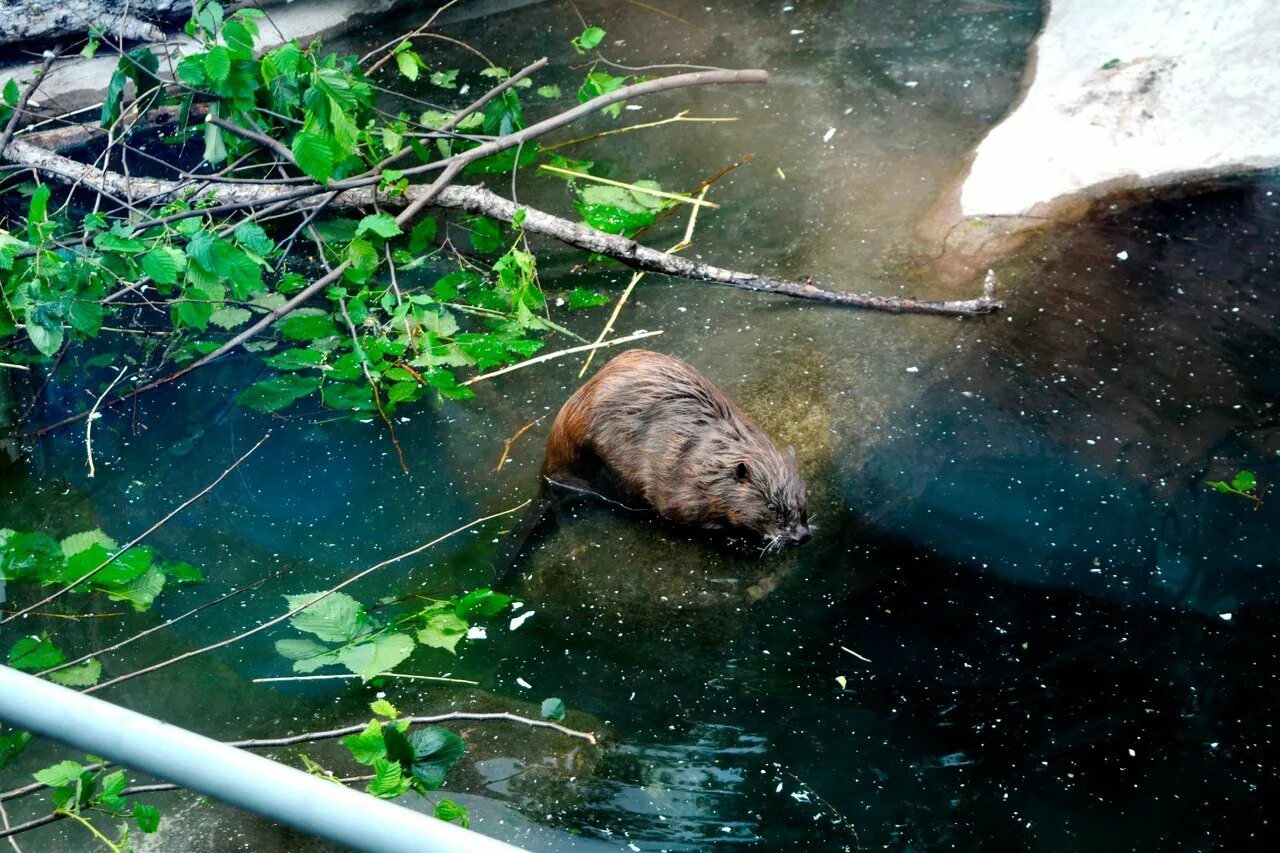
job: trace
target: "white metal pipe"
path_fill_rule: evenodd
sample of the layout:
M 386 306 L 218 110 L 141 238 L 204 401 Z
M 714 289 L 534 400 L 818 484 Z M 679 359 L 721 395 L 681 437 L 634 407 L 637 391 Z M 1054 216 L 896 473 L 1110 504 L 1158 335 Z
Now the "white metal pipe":
M 386 853 L 516 853 L 519 848 L 331 782 L 249 752 L 7 667 L 0 665 L 0 720 L 222 801 L 350 849 Z

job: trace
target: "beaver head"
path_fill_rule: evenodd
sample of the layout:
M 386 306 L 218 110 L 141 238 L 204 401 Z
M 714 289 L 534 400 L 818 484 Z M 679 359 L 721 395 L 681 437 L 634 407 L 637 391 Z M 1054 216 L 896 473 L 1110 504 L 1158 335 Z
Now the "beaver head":
M 729 521 L 736 526 L 754 531 L 766 541 L 766 551 L 806 543 L 811 537 L 807 507 L 806 491 L 797 467 L 794 448 L 789 447 L 784 454 L 770 441 L 752 442 L 751 453 L 729 461 L 713 488 L 727 510 L 726 515 Z

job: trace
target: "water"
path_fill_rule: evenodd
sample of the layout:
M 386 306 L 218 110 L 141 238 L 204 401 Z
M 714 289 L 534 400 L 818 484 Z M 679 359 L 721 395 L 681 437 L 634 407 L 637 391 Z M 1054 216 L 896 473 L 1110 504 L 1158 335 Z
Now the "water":
M 647 279 L 623 314 L 620 329 L 664 329 L 651 345 L 696 363 L 783 442 L 796 445 L 819 527 L 811 544 L 773 559 L 741 559 L 685 533 L 589 504 L 569 510 L 521 561 L 519 592 L 535 615 L 514 633 L 500 626 L 457 658 L 414 656 L 411 671 L 477 679 L 479 690 L 389 687 L 400 708 L 511 707 L 531 714 L 548 695 L 564 699 L 573 724 L 614 733 L 603 753 L 492 725 L 468 731 L 471 753 L 450 782 L 475 808 L 480 828 L 540 849 L 871 848 L 1192 849 L 1263 844 L 1275 834 L 1263 806 L 1277 793 L 1271 711 L 1277 698 L 1275 499 L 1259 508 L 1202 486 L 1245 468 L 1276 483 L 1280 351 L 1275 347 L 1277 176 L 1265 175 L 1182 197 L 1112 209 L 1036 243 L 1001 268 L 1010 308 L 980 322 L 846 312 L 687 282 Z M 678 21 L 639 4 L 577 4 L 585 18 L 610 30 L 609 58 L 632 66 L 666 61 L 770 68 L 773 84 L 668 94 L 622 114 L 628 124 L 674 115 L 739 116 L 737 123 L 671 125 L 577 146 L 571 156 L 617 164 L 621 180 L 654 176 L 679 189 L 751 153 L 709 196 L 724 208 L 700 219 L 692 254 L 726 266 L 824 280 L 856 290 L 935 292 L 914 230 L 974 142 L 1013 103 L 1041 4 L 976 2 L 680 4 Z M 288 420 L 259 417 L 227 402 L 248 377 L 232 362 L 106 416 L 94 426 L 99 477 L 87 480 L 80 429 L 57 432 L 0 475 L 0 525 L 62 533 L 98 525 L 119 536 L 142 529 L 213 478 L 270 429 L 269 443 L 208 497 L 154 534 L 156 549 L 204 567 L 213 584 L 163 595 L 154 616 L 50 626 L 72 646 L 101 645 L 237 586 L 286 570 L 234 605 L 214 609 L 109 659 L 115 674 L 246 628 L 282 611 L 279 593 L 314 590 L 534 493 L 542 439 L 581 366 L 566 360 L 480 384 L 474 402 L 416 409 L 397 430 L 414 474 L 404 477 L 383 428 L 308 411 Z M 252 678 L 287 674 L 267 635 L 108 691 L 107 698 L 223 738 L 312 730 L 358 721 L 374 691 L 345 684 L 252 684 Z M 572 8 L 552 3 L 444 29 L 513 68 L 549 54 L 548 82 L 576 80 L 565 45 L 582 27 Z M 355 595 L 444 594 L 488 582 L 501 524 L 491 524 L 360 582 Z M 315 849 L 311 843 L 189 798 L 156 798 L 181 819 L 160 849 Z M 610 267 L 571 270 L 576 257 L 545 246 L 544 286 L 619 288 L 628 276 Z M 86 371 L 68 365 L 43 395 L 46 419 L 83 407 Z M 568 214 L 561 184 L 523 176 L 515 189 L 529 203 Z M 28 835 L 25 850 L 62 849 L 83 839 L 56 829 Z M 355 50 L 413 26 L 407 17 L 351 39 Z M 571 318 L 575 331 L 593 336 L 605 318 L 598 312 Z M 534 418 L 498 473 L 503 440 Z M 652 244 L 676 243 L 684 222 L 671 220 Z M 56 753 L 44 748 L 21 767 L 28 771 Z M 13 817 L 38 813 L 26 800 Z

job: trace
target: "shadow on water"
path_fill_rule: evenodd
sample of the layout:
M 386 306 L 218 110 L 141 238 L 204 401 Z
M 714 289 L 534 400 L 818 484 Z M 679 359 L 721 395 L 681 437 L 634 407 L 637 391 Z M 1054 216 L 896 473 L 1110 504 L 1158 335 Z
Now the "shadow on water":
M 764 560 L 743 558 L 687 533 L 586 503 L 565 512 L 518 564 L 528 621 L 450 657 L 411 658 L 412 671 L 465 677 L 528 712 L 549 695 L 611 727 L 618 740 L 599 760 L 552 774 L 537 744 L 476 736 L 475 764 L 458 783 L 541 824 L 623 850 L 829 849 L 888 848 L 1091 849 L 1253 847 L 1276 835 L 1263 805 L 1275 798 L 1277 552 L 1278 497 L 1259 508 L 1203 485 L 1247 468 L 1265 485 L 1280 480 L 1276 410 L 1280 395 L 1273 175 L 1174 200 L 1109 210 L 1024 252 L 1004 273 L 1017 287 L 1004 314 L 975 322 L 830 311 L 687 282 L 651 280 L 638 289 L 620 328 L 664 328 L 654 347 L 692 361 L 799 455 L 819 529 L 809 546 Z M 700 221 L 694 253 L 734 267 L 828 277 L 849 288 L 888 291 L 920 265 L 913 229 L 976 139 L 1015 99 L 1025 50 L 1040 23 L 1038 2 L 937 1 L 871 4 L 706 3 L 664 17 L 641 4 L 578 3 L 585 17 L 610 29 L 609 57 L 628 64 L 675 61 L 770 67 L 771 88 L 691 93 L 622 113 L 626 122 L 658 120 L 694 103 L 699 115 L 741 115 L 737 124 L 679 126 L 582 145 L 573 155 L 612 164 L 619 180 L 658 175 L 670 186 L 690 185 L 751 150 L 754 160 L 715 186 L 722 209 Z M 157 550 L 202 566 L 216 583 L 161 598 L 160 619 L 241 583 L 289 569 L 235 607 L 177 627 L 107 665 L 116 673 L 279 614 L 279 593 L 312 590 L 533 494 L 542 443 L 555 410 L 577 384 L 578 364 L 554 363 L 479 385 L 475 402 L 415 409 L 396 428 L 414 474 L 404 478 L 381 428 L 314 411 L 268 420 L 227 403 L 247 379 L 234 361 L 98 421 L 99 477 L 85 479 L 82 434 L 56 433 L 0 477 L 0 526 L 137 531 L 205 484 L 270 427 L 269 446 L 214 493 L 156 534 Z M 214 735 L 238 736 L 327 727 L 360 719 L 374 688 L 251 684 L 249 678 L 286 673 L 287 665 L 266 638 L 132 684 L 111 698 Z M 489 582 L 502 523 L 465 536 L 362 584 L 357 597 L 449 592 Z M 508 19 L 467 20 L 449 31 L 516 65 L 547 53 L 565 90 L 581 75 L 563 47 L 582 25 L 568 5 L 544 4 L 520 12 L 527 39 L 511 47 Z M 571 272 L 571 255 L 547 246 L 542 281 L 552 291 L 583 285 L 616 291 L 628 276 L 610 267 Z M 87 369 L 66 364 L 44 396 L 42 418 L 82 407 Z M 530 203 L 569 213 L 561 184 L 532 176 L 517 187 Z M 400 707 L 468 701 L 470 690 L 396 690 Z M 536 423 L 495 473 L 504 440 L 531 419 Z M 71 644 L 108 640 L 97 627 L 63 627 Z M 270 836 L 252 848 L 310 849 L 296 837 Z M 565 849 L 566 835 L 518 837 L 537 849 Z M 415 22 L 405 18 L 360 37 L 373 44 Z M 594 336 L 602 316 L 571 317 L 575 331 Z

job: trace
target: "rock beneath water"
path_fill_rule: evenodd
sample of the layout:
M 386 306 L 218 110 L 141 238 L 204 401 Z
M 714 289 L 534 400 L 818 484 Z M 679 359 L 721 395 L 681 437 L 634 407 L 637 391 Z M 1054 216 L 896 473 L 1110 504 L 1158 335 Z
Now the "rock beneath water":
M 1189 4 L 1172 0 L 1133 0 L 1124 4 L 1094 0 L 1052 0 L 1044 28 L 1032 47 L 1021 102 L 978 146 L 965 175 L 945 194 L 924 226 L 925 237 L 943 249 L 938 271 L 950 281 L 969 279 L 1020 244 L 1031 231 L 1080 217 L 1097 200 L 1122 194 L 1166 189 L 1221 176 L 1280 165 L 1280 140 L 1273 131 L 1280 119 L 1280 6 L 1270 0 L 1245 0 L 1221 4 Z

